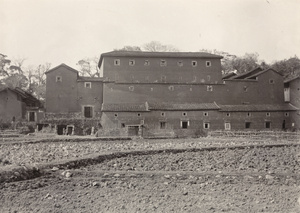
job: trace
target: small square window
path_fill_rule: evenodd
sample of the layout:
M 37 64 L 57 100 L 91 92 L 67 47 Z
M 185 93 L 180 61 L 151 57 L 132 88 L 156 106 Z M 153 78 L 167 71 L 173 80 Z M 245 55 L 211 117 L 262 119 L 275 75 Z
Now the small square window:
M 167 61 L 165 60 L 161 60 L 160 62 L 160 66 L 167 66 Z
M 177 64 L 178 66 L 182 67 L 183 66 L 183 62 L 182 61 L 178 61 Z
M 274 84 L 275 83 L 274 79 L 270 79 L 269 82 L 270 84 Z
M 120 59 L 115 59 L 114 62 L 115 67 L 116 66 L 120 66 Z
M 267 129 L 271 128 L 271 122 L 267 121 L 266 123 L 265 121 L 265 128 L 269 128 Z
M 91 82 L 85 82 L 84 85 L 85 88 L 91 88 Z
M 285 117 L 289 117 L 289 112 L 286 112 L 284 113 Z
M 207 91 L 213 91 L 213 86 L 209 85 L 208 87 L 207 85 Z
M 268 117 L 270 117 L 270 112 L 267 112 L 266 115 Z
M 161 116 L 164 117 L 165 117 L 165 112 L 161 112 Z
M 244 86 L 243 89 L 244 92 L 247 92 L 248 91 L 248 87 L 246 86 Z
M 121 128 L 125 128 L 125 123 L 121 123 Z
M 229 117 L 230 117 L 230 113 L 226 113 L 226 116 Z
M 247 115 L 247 117 L 251 117 L 251 112 L 248 112 Z
M 206 67 L 211 67 L 211 61 L 206 61 Z
M 188 121 L 181 121 L 181 128 L 183 129 L 187 129 L 188 127 Z
M 182 116 L 187 116 L 187 114 L 188 113 L 184 112 L 183 111 Z
M 203 116 L 208 116 L 208 112 L 203 112 Z
M 192 66 L 195 67 L 197 66 L 197 61 L 192 61 Z
M 160 122 L 160 129 L 166 129 L 166 122 Z
M 62 77 L 60 76 L 56 76 L 56 82 L 62 82 Z
M 137 116 L 140 117 L 141 115 L 141 113 L 138 113 Z
M 135 60 L 129 60 L 129 64 L 130 66 L 134 66 L 135 64 Z
M 210 123 L 203 123 L 203 128 L 205 129 L 209 129 L 210 127 Z
M 129 91 L 134 91 L 134 86 L 129 86 Z
M 113 115 L 116 117 L 118 117 L 118 114 L 116 113 Z
M 174 91 L 174 86 L 170 86 L 168 87 L 170 91 Z
M 150 65 L 150 61 L 149 60 L 145 60 L 144 64 L 145 66 L 149 66 Z
M 248 129 L 250 128 L 251 124 L 250 122 L 245 122 L 245 128 Z

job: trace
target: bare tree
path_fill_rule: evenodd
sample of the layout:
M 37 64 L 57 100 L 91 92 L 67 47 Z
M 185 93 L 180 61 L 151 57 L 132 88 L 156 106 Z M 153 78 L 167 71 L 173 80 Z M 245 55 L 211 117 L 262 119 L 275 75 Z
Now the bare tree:
M 113 49 L 116 51 L 142 51 L 140 47 L 136 46 L 124 46 L 123 48 L 119 49 Z
M 97 76 L 100 77 L 100 71 L 98 67 L 98 63 L 99 59 L 98 57 L 91 57 L 83 59 L 82 59 L 78 61 L 77 65 L 79 66 L 79 72 L 81 76 L 86 76 L 93 77 Z
M 178 52 L 179 50 L 179 49 L 172 45 L 164 45 L 162 44 L 158 41 L 152 41 L 143 45 L 143 49 L 146 51 L 155 52 Z

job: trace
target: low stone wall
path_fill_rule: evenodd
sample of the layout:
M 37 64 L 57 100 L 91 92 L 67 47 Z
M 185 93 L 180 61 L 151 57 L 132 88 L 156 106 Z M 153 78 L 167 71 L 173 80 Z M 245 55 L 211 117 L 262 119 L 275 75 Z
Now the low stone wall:
M 122 128 L 110 129 L 104 128 L 106 129 L 99 129 L 96 133 L 96 137 L 128 137 L 128 129 L 126 128 Z
M 74 126 L 74 134 L 77 135 L 90 135 L 91 133 L 92 128 L 94 128 L 94 132 L 98 131 L 101 127 L 100 121 L 100 117 L 92 118 L 82 118 L 79 113 L 72 113 L 68 114 L 64 113 L 48 114 L 48 112 L 46 117 L 45 115 L 45 119 L 41 120 L 42 125 L 43 124 L 48 124 L 53 126 L 58 125 L 69 125 Z

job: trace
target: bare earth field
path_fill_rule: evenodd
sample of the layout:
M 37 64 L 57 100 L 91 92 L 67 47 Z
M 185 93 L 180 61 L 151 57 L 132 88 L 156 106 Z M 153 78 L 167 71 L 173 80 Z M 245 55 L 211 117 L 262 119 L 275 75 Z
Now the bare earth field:
M 0 212 L 130 212 L 288 212 L 300 212 L 300 141 L 275 140 L 254 140 L 242 138 L 205 138 L 191 139 L 131 140 L 101 140 L 86 138 L 51 138 L 40 142 L 35 138 L 27 138 L 0 142 Z

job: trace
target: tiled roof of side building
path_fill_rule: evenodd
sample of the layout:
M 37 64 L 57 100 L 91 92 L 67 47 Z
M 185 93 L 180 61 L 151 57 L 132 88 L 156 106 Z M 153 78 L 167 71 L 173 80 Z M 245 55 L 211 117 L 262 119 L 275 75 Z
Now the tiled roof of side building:
M 284 83 L 288 83 L 297 79 L 300 79 L 300 76 L 296 76 L 285 80 Z
M 78 75 L 78 71 L 71 67 L 63 63 L 51 69 L 44 73 L 47 74 L 55 70 L 60 67 L 64 67 L 68 69 L 73 72 L 77 73 Z
M 103 78 L 101 77 L 91 77 L 79 76 L 77 80 L 77 81 L 92 82 L 98 81 L 102 82 L 103 80 Z
M 218 110 L 221 108 L 215 103 L 169 103 L 165 102 L 167 103 L 149 103 L 149 110 L 169 110 L 182 111 L 186 111 L 203 110 Z
M 277 111 L 294 111 L 299 110 L 298 108 L 290 104 L 260 104 L 258 105 L 219 105 L 220 107 L 220 111 L 229 112 L 258 112 Z
M 269 71 L 272 71 L 279 75 L 284 76 L 282 74 L 275 70 L 271 68 L 264 70 L 254 74 L 250 76 L 246 77 L 246 79 L 253 79 L 262 74 Z
M 254 69 L 249 71 L 235 76 L 230 79 L 244 79 L 250 76 L 262 71 L 263 69 L 260 67 L 258 67 Z
M 146 103 L 103 103 L 102 106 L 102 111 L 107 112 L 143 112 L 148 111 L 148 107 Z

